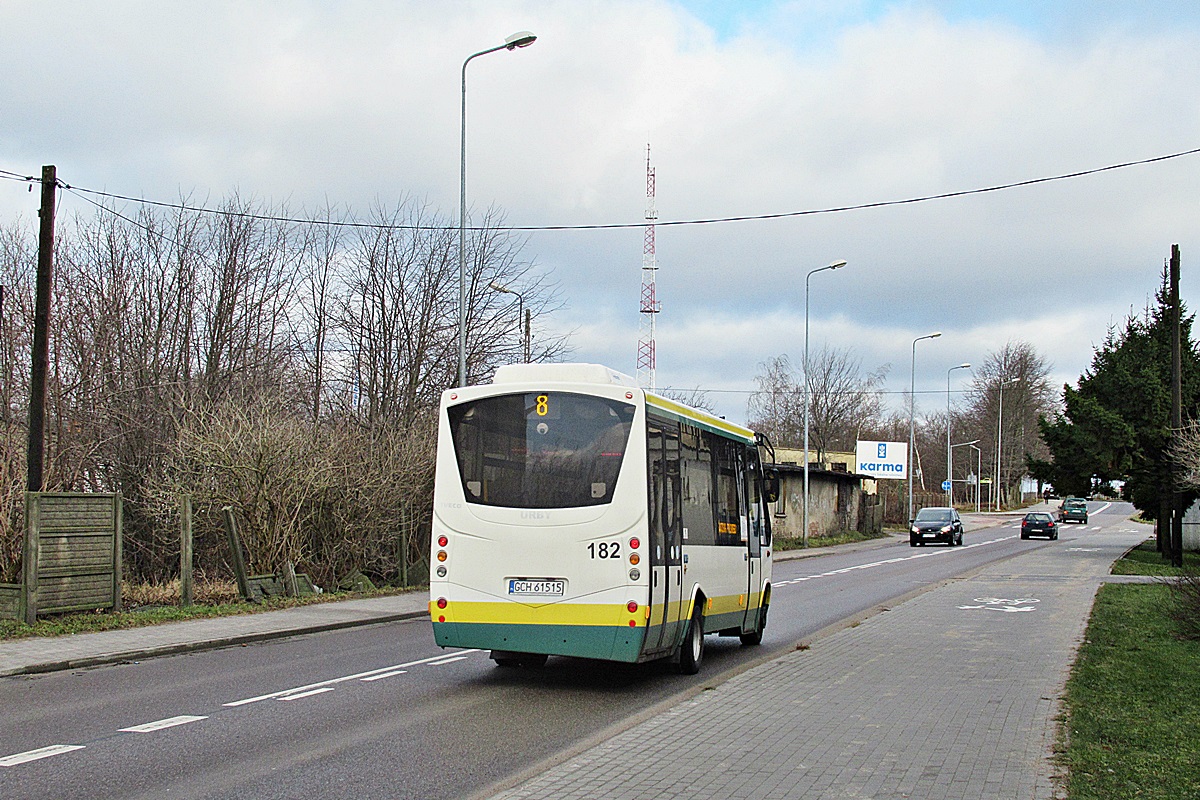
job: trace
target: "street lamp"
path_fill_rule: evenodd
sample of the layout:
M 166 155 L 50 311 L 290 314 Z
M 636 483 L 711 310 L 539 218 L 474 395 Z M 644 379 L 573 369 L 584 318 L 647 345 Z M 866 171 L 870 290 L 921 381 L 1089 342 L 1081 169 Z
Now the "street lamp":
M 947 480 L 949 483 L 949 488 L 947 492 L 948 500 L 948 506 L 953 508 L 953 462 L 951 442 L 950 374 L 953 370 L 970 368 L 971 363 L 964 363 L 957 366 L 952 367 L 947 370 L 947 414 L 946 427 L 947 449 Z
M 1020 381 L 1020 376 L 1000 381 L 998 389 L 998 418 L 996 463 L 995 484 L 993 488 L 993 511 L 998 511 L 1000 507 L 999 501 L 1000 475 L 1001 471 L 1002 435 L 1003 393 L 1004 387 Z
M 976 451 L 977 457 L 977 467 L 975 475 L 975 486 L 976 490 L 975 507 L 976 513 L 980 513 L 981 478 L 981 449 L 976 445 L 977 441 L 969 444 L 972 450 Z
M 515 295 L 518 299 L 518 327 L 522 334 L 522 343 L 523 363 L 528 363 L 530 360 L 530 333 L 528 324 L 525 318 L 524 306 L 522 293 L 494 282 L 492 282 L 489 287 L 496 292 Z
M 915 411 L 915 349 L 918 341 L 940 337 L 943 334 L 940 331 L 917 337 L 912 341 L 912 361 L 910 377 L 910 433 L 908 458 L 909 462 L 908 477 L 908 516 L 911 521 L 913 517 L 913 482 L 915 443 L 915 427 L 914 423 Z
M 809 523 L 809 417 L 810 397 L 809 374 L 809 280 L 813 274 L 827 270 L 834 270 L 846 266 L 847 262 L 842 259 L 826 266 L 809 271 L 806 276 L 805 287 L 805 324 L 803 369 L 804 391 L 804 459 L 803 472 L 804 476 L 803 497 L 802 543 L 803 547 L 808 547 Z
M 465 256 L 465 221 L 467 205 L 466 194 L 466 84 L 467 66 L 473 58 L 502 50 L 512 50 L 529 46 L 538 38 L 530 31 L 521 31 L 508 36 L 502 44 L 473 54 L 464 61 L 462 65 L 460 171 L 459 261 L 459 319 L 458 323 L 459 353 L 457 377 L 457 385 L 461 387 L 466 385 L 466 354 L 467 298 Z

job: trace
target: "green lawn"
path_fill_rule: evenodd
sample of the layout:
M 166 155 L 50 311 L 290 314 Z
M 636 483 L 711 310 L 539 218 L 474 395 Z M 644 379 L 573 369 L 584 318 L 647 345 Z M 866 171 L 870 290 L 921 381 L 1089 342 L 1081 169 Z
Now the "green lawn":
M 1172 590 L 1166 585 L 1109 585 L 1100 589 L 1085 638 L 1067 686 L 1060 758 L 1068 770 L 1068 796 L 1070 800 L 1121 800 L 1125 798 L 1179 800 L 1200 798 L 1200 650 L 1200 642 L 1179 640 L 1169 614 Z
M 888 532 L 883 532 L 876 534 L 867 534 L 851 531 L 839 535 L 810 537 L 808 543 L 808 549 L 873 540 L 889 536 Z M 777 551 L 784 551 L 804 549 L 803 540 L 790 538 L 776 537 L 773 548 Z
M 1114 563 L 1112 573 L 1118 575 L 1144 575 L 1169 577 L 1180 575 L 1180 570 L 1169 565 L 1157 551 L 1155 543 L 1152 538 L 1130 551 L 1121 559 Z M 1200 573 L 1200 553 L 1184 551 L 1184 568 Z

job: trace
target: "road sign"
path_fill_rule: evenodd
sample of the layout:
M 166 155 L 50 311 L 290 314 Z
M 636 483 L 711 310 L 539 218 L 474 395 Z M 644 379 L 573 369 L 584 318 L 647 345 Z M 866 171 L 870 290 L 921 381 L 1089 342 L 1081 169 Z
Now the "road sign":
M 950 491 L 952 486 L 951 482 L 950 480 L 946 480 L 942 482 L 941 487 L 943 491 Z

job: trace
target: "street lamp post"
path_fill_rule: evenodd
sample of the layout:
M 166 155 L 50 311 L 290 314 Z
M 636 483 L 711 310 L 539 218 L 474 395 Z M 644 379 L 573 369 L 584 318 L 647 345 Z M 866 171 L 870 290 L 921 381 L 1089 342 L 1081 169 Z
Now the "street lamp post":
M 809 523 L 809 418 L 810 396 L 809 373 L 809 280 L 813 274 L 827 270 L 834 270 L 843 267 L 848 263 L 844 260 L 840 260 L 826 266 L 809 271 L 806 276 L 805 285 L 805 325 L 803 371 L 804 391 L 804 457 L 803 472 L 804 478 L 803 493 L 802 546 L 808 547 Z
M 980 513 L 981 478 L 981 449 L 975 444 L 970 444 L 971 449 L 977 452 L 977 467 L 975 477 L 975 487 L 976 491 L 975 506 L 976 513 Z
M 998 390 L 998 416 L 996 462 L 995 482 L 992 493 L 993 497 L 993 511 L 1000 511 L 999 491 L 1001 484 L 1002 448 L 1002 425 L 1003 403 L 1003 391 L 1004 387 L 1020 381 L 1020 377 L 1000 380 Z
M 960 369 L 968 369 L 972 365 L 969 363 L 965 363 L 952 367 L 947 370 L 947 414 L 946 427 L 947 449 L 947 480 L 949 483 L 949 488 L 947 492 L 948 506 L 953 508 L 953 461 L 951 441 L 951 416 L 950 393 L 950 373 L 955 370 Z
M 915 441 L 915 353 L 917 341 L 939 337 L 943 334 L 939 331 L 914 338 L 912 345 L 912 360 L 910 376 L 910 431 L 908 461 L 908 516 L 911 521 L 913 517 L 913 484 Z
M 533 43 L 537 37 L 529 31 L 521 31 L 506 38 L 503 44 L 474 53 L 463 62 L 462 73 L 460 144 L 460 205 L 459 228 L 459 315 L 458 325 L 459 353 L 457 376 L 457 385 L 461 387 L 466 385 L 467 291 L 466 284 L 465 247 L 465 221 L 467 205 L 466 194 L 466 84 L 467 65 L 474 58 L 501 50 L 512 50 L 526 47 Z
M 518 329 L 521 334 L 522 346 L 523 363 L 528 363 L 530 360 L 530 350 L 529 329 L 525 321 L 525 315 L 523 297 L 522 293 L 494 282 L 492 282 L 489 287 L 496 292 L 515 295 L 518 299 Z

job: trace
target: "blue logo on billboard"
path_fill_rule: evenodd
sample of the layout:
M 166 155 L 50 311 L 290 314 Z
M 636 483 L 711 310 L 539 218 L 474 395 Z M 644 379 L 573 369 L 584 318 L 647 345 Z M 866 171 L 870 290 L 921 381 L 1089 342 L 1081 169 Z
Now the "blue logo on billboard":
M 877 457 L 880 459 L 886 459 L 886 443 L 878 443 L 878 450 Z

